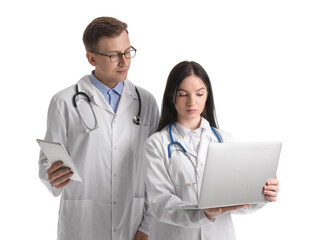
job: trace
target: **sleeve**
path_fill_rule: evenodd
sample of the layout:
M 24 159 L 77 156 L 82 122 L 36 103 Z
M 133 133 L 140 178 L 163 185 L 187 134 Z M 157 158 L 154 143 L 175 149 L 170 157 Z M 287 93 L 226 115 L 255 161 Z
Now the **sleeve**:
M 171 209 L 174 207 L 184 205 L 189 203 L 183 201 L 176 195 L 174 186 L 166 169 L 164 162 L 164 155 L 160 150 L 162 146 L 160 142 L 158 145 L 155 141 L 148 139 L 145 144 L 143 157 L 146 165 L 147 173 L 146 177 L 148 197 L 153 216 L 165 223 L 182 227 L 199 227 L 213 223 L 207 219 L 203 211 L 199 210 L 185 210 L 179 209 L 180 210 Z
M 145 200 L 143 218 L 140 226 L 138 230 L 148 235 L 150 231 L 152 219 L 153 217 L 152 213 L 151 208 L 149 205 L 147 193 L 147 186 L 145 182 Z M 157 129 L 159 122 L 159 110 L 155 99 L 152 95 L 151 98 L 150 104 L 151 110 L 149 118 L 150 118 L 149 131 L 149 136 L 153 134 Z
M 63 143 L 65 147 L 67 141 L 66 132 L 66 123 L 64 115 L 64 112 L 61 107 L 59 103 L 55 97 L 53 97 L 50 103 L 48 112 L 47 121 L 47 129 L 45 137 L 45 140 L 50 141 L 54 141 Z M 47 171 L 51 164 L 47 160 L 41 150 L 40 152 L 39 163 L 39 178 L 48 189 L 54 196 L 59 196 L 63 190 L 55 188 L 51 185 L 48 179 Z
M 151 110 L 150 121 L 149 136 L 156 132 L 156 131 L 158 127 L 160 115 L 159 117 L 159 110 L 155 99 L 152 95 L 151 100 Z
M 143 218 L 140 226 L 138 230 L 146 234 L 147 235 L 149 235 L 150 230 L 151 226 L 152 219 L 153 217 L 152 213 L 151 208 L 149 205 L 148 201 L 147 190 L 146 183 L 145 186 L 145 194 L 144 196 L 145 200 L 144 207 Z

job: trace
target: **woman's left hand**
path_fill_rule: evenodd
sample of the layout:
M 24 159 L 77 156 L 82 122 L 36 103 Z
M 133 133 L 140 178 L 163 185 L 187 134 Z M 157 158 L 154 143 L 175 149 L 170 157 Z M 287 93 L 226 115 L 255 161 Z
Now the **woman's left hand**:
M 264 194 L 266 199 L 272 202 L 275 202 L 277 199 L 278 194 L 279 190 L 279 182 L 276 175 L 275 179 L 272 179 L 266 182 L 265 186 L 263 188 L 263 194 Z

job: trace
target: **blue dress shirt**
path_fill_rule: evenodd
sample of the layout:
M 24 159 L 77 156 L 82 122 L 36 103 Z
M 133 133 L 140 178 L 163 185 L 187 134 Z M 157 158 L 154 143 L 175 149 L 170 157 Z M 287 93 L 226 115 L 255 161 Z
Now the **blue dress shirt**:
M 115 113 L 116 113 L 118 105 L 123 89 L 124 83 L 122 82 L 120 82 L 113 88 L 112 89 L 108 87 L 96 78 L 92 72 L 89 78 L 92 84 L 102 93 L 104 97 L 111 107 L 114 112 Z

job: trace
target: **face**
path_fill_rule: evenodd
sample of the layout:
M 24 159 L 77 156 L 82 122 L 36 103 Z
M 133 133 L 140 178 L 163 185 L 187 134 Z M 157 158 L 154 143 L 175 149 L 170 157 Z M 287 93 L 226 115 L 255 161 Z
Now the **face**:
M 201 114 L 203 111 L 206 103 L 208 92 L 206 87 L 203 81 L 199 77 L 192 75 L 183 80 L 179 86 L 177 92 L 175 104 L 174 103 L 177 113 L 177 122 L 183 126 L 192 129 L 199 127 L 201 120 Z
M 95 75 L 97 79 L 98 79 L 106 85 L 111 88 L 115 86 L 119 82 L 126 80 L 131 61 L 130 59 L 126 59 L 124 54 L 122 58 L 119 62 L 111 62 L 109 57 L 87 52 L 87 56 L 88 60 L 95 68 Z M 97 51 L 105 54 L 110 55 L 118 53 L 123 53 L 131 48 L 131 47 L 128 35 L 126 31 L 123 31 L 119 36 L 115 37 L 103 37 L 98 41 L 98 47 Z

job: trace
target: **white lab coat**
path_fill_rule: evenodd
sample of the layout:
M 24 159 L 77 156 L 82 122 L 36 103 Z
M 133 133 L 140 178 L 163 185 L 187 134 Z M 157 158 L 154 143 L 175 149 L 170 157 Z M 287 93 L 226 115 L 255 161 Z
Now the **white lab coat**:
M 99 126 L 96 130 L 87 132 L 72 104 L 72 97 L 75 93 L 75 85 L 68 88 L 56 94 L 51 101 L 48 113 L 47 131 L 45 139 L 49 141 L 56 141 L 64 144 L 75 163 L 84 182 L 71 181 L 66 187 L 60 190 L 50 186 L 46 172 L 50 165 L 41 152 L 39 163 L 39 174 L 42 181 L 55 197 L 62 194 L 60 205 L 58 227 L 58 240 L 69 240 L 133 239 L 137 229 L 145 233 L 149 234 L 151 216 L 147 210 L 147 206 L 142 159 L 142 152 L 145 140 L 156 130 L 159 119 L 158 107 L 153 96 L 144 89 L 137 87 L 140 93 L 142 103 L 141 112 L 141 126 L 133 125 L 133 117 L 137 115 L 139 107 L 139 103 L 135 89 L 135 85 L 126 79 L 116 115 L 113 111 L 100 92 L 90 83 L 89 76 L 85 76 L 78 83 L 78 90 L 87 93 L 90 97 L 98 120 Z M 92 113 L 85 103 L 81 99 L 80 104 L 82 114 L 89 126 L 93 126 L 94 120 Z
M 172 130 L 174 141 L 179 141 L 187 150 L 196 168 L 199 175 L 199 181 L 196 180 L 196 174 L 194 168 L 181 149 L 176 145 L 171 146 L 171 160 L 168 156 L 168 145 L 171 141 L 170 139 L 168 126 L 161 131 L 154 134 L 146 141 L 145 145 L 144 156 L 147 169 L 147 190 L 150 207 L 154 216 L 153 222 L 150 233 L 149 240 L 160 240 L 164 239 L 179 240 L 195 240 L 199 239 L 222 240 L 235 240 L 235 235 L 234 228 L 230 213 L 218 216 L 214 222 L 209 221 L 202 210 L 169 210 L 169 208 L 176 206 L 192 204 L 194 205 L 198 203 L 206 154 L 206 150 L 210 142 L 218 142 L 217 138 L 211 130 L 210 125 L 203 117 L 201 123 L 202 132 L 198 152 L 194 151 L 184 140 L 177 130 L 174 124 Z M 218 132 L 223 142 L 233 141 L 231 135 L 218 129 Z M 264 205 L 262 204 L 252 206 L 248 209 L 236 211 L 238 213 L 252 212 Z M 190 186 L 182 186 L 186 183 L 198 183 Z

